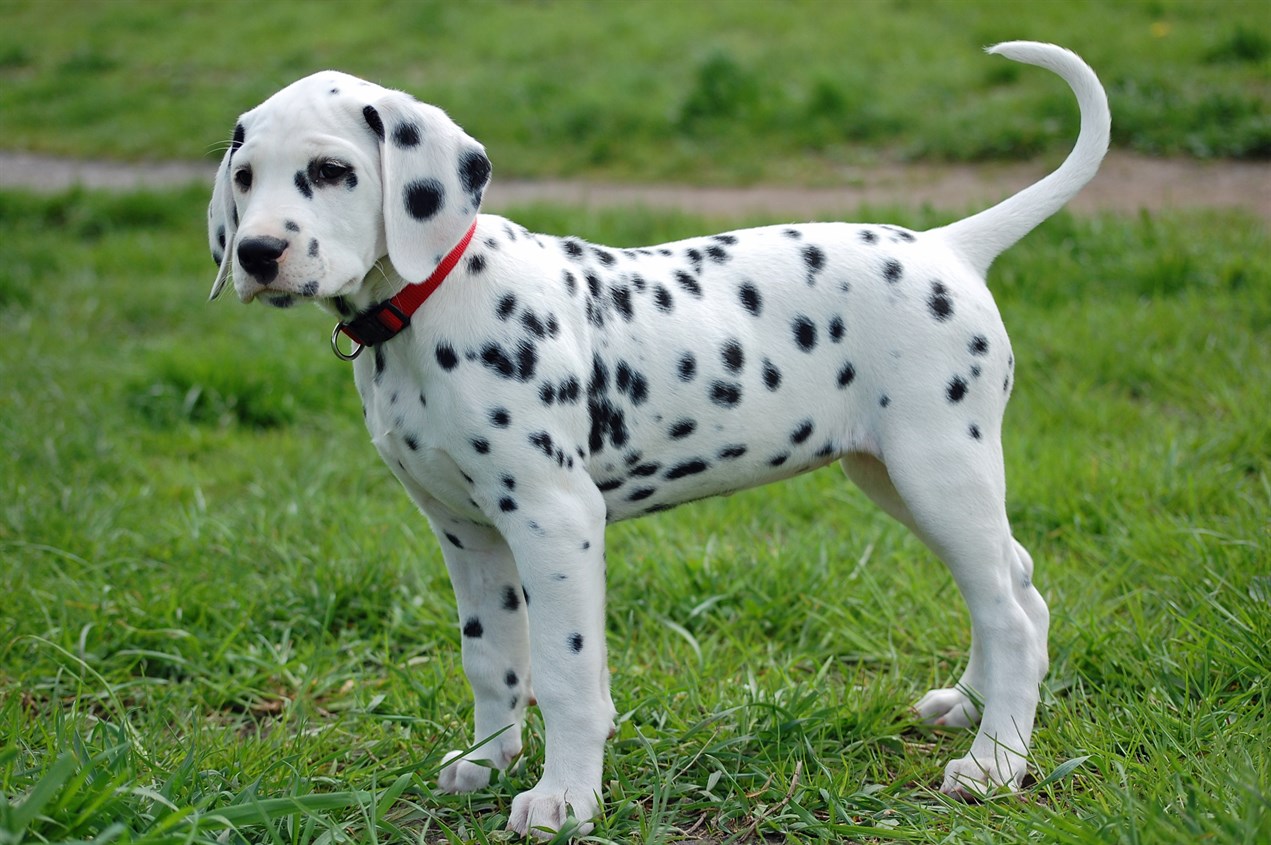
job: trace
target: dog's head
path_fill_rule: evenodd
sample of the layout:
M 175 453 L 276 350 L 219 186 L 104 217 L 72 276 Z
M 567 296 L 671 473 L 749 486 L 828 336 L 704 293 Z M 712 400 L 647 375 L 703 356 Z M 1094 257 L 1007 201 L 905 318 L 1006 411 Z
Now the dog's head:
M 402 278 L 417 282 L 427 277 L 462 237 L 477 216 L 491 169 L 483 147 L 459 128 L 443 111 L 411 97 L 338 72 L 326 71 L 301 79 L 241 116 L 217 173 L 208 215 L 209 243 L 219 270 L 210 295 L 217 297 L 232 274 L 236 293 L 244 303 L 259 297 L 282 307 L 300 298 L 326 298 L 356 294 L 377 262 L 386 257 Z

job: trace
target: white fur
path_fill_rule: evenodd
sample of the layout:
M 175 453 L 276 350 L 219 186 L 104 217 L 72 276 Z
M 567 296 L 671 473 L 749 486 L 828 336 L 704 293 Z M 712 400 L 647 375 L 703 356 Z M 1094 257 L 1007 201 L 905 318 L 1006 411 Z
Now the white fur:
M 242 143 L 224 156 L 209 209 L 209 236 L 220 269 L 213 296 L 231 276 L 240 299 L 286 304 L 308 298 L 348 318 L 427 275 L 476 219 L 476 237 L 456 269 L 402 334 L 360 355 L 353 369 L 374 446 L 433 525 L 453 582 L 463 636 L 463 663 L 475 697 L 476 750 L 448 755 L 439 788 L 456 793 L 479 789 L 520 754 L 523 711 L 535 694 L 546 723 L 546 766 L 541 782 L 512 802 L 510 828 L 522 833 L 560 828 L 571 811 L 585 833 L 600 806 L 604 741 L 614 728 L 604 641 L 604 525 L 690 500 L 772 481 L 836 461 L 879 506 L 913 530 L 949 566 L 972 614 L 970 665 L 954 687 L 927 694 L 916 706 L 926 720 L 955 727 L 982 722 L 969 754 L 946 768 L 943 790 L 971 795 L 1018 784 L 1024 773 L 1040 684 L 1047 668 L 1048 609 L 1032 582 L 1033 562 L 1007 525 L 1000 425 L 1013 378 L 1013 355 L 983 275 L 994 258 L 1057 209 L 1094 175 L 1108 142 L 1108 107 L 1095 75 L 1074 54 L 1051 45 L 1011 42 L 992 51 L 1053 70 L 1073 86 L 1083 124 L 1075 150 L 1055 173 L 986 212 L 923 234 L 882 225 L 814 224 L 745 230 L 642 250 L 620 250 L 536 234 L 477 209 L 489 172 L 482 148 L 437 109 L 334 71 L 315 74 L 288 87 L 241 118 Z M 246 269 L 242 262 L 263 244 L 276 244 L 276 258 Z

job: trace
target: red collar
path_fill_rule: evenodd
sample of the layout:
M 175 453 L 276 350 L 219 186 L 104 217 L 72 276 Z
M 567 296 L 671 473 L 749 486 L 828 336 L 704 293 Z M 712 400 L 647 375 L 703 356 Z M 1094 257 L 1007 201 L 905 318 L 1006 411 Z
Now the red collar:
M 339 322 L 333 331 L 331 340 L 334 353 L 343 360 L 354 360 L 366 346 L 375 346 L 394 337 L 409 325 L 411 317 L 436 290 L 455 267 L 469 245 L 477 226 L 475 220 L 460 242 L 447 254 L 429 277 L 424 282 L 408 285 L 392 298 L 378 303 L 347 322 Z M 357 345 L 350 354 L 339 349 L 337 342 L 339 334 L 347 336 Z

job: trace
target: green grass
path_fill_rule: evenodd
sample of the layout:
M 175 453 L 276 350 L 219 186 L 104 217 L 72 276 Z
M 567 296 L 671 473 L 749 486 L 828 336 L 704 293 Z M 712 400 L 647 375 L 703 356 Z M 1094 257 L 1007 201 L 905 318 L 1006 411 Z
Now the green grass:
M 606 752 L 607 811 L 595 837 L 612 842 L 874 842 L 1253 843 L 1271 838 L 1271 740 L 1267 645 L 1271 638 L 1271 427 L 1271 279 L 1266 226 L 1243 217 L 1182 215 L 1052 219 L 999 262 L 991 276 L 1018 354 L 1018 384 L 1006 424 L 1011 517 L 1052 609 L 1051 659 L 1034 747 L 1038 783 L 1019 796 L 966 807 L 934 792 L 945 760 L 965 753 L 971 735 L 917 726 L 906 709 L 924 690 L 956 679 L 967 647 L 968 621 L 946 570 L 832 470 L 610 528 L 609 636 L 621 730 Z M 464 745 L 470 716 L 453 601 L 435 542 L 367 441 L 348 368 L 327 351 L 327 317 L 203 302 L 214 271 L 204 248 L 202 192 L 153 195 L 0 196 L 0 443 L 0 842 L 501 842 L 512 795 L 532 785 L 542 766 L 542 722 L 532 710 L 524 765 L 474 797 L 437 796 L 432 785 L 443 751 Z M 529 226 L 629 246 L 721 228 L 721 224 L 675 215 L 535 208 L 517 216 Z M 939 220 L 877 212 L 851 216 L 929 225 Z
M 1048 74 L 981 54 L 981 46 L 1017 38 L 1053 41 L 1078 50 L 1100 73 L 1110 93 L 1114 144 L 1146 153 L 1265 158 L 1270 156 L 1271 24 L 1257 2 L 1202 0 L 1019 2 L 999 0 L 877 0 L 770 3 L 721 0 L 614 2 L 463 3 L 405 0 L 347 3 L 150 0 L 0 0 L 0 109 L 4 146 L 80 156 L 199 158 L 222 148 L 237 116 L 298 77 L 331 66 L 435 101 L 488 146 L 501 176 L 589 176 L 727 183 L 766 181 L 822 183 L 850 178 L 841 168 L 887 158 L 986 159 L 1066 152 L 1076 130 L 1071 93 Z

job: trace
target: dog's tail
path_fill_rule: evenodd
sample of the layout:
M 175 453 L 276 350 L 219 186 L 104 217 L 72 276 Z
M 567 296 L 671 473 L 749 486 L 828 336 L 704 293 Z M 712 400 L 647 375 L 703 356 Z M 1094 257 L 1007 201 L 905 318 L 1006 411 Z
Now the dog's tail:
M 1041 180 L 991 208 L 937 230 L 982 276 L 999 255 L 1056 212 L 1093 178 L 1107 150 L 1109 139 L 1110 115 L 1104 90 L 1092 69 L 1074 53 L 1058 46 L 1038 42 L 1012 41 L 989 47 L 987 51 L 1023 63 L 1047 68 L 1064 79 L 1076 95 L 1080 113 L 1080 132 L 1074 148 L 1059 168 Z

